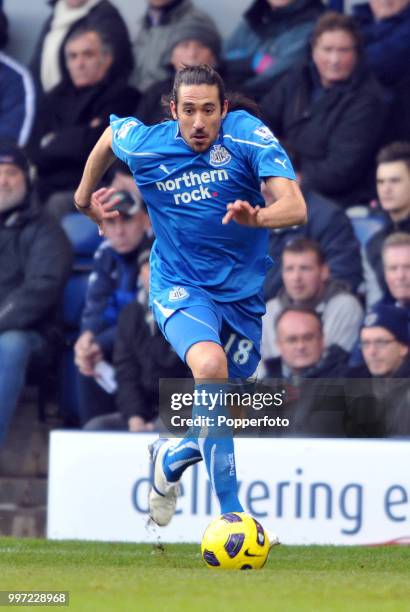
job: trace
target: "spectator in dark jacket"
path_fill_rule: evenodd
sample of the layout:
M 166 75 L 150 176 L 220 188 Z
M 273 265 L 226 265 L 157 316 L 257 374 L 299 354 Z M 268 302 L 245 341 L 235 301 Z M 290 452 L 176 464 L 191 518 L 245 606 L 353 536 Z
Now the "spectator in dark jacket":
M 41 199 L 51 198 L 47 204 L 51 212 L 59 217 L 73 210 L 73 192 L 81 177 L 83 168 L 88 155 L 105 128 L 110 112 L 126 116 L 134 110 L 139 98 L 138 92 L 127 85 L 123 78 L 117 78 L 113 70 L 114 50 L 104 34 L 96 30 L 91 30 L 84 26 L 73 31 L 66 41 L 64 49 L 68 76 L 56 87 L 43 97 L 31 143 L 32 158 L 38 169 L 38 189 Z
M 370 436 L 395 437 L 410 436 L 410 338 L 405 311 L 392 305 L 378 305 L 371 310 L 366 317 L 361 332 L 361 344 L 365 365 L 350 371 L 348 375 L 360 379 L 350 381 L 346 394 L 349 407 L 349 418 L 351 434 L 358 436 Z
M 35 110 L 35 96 L 34 87 L 30 73 L 25 67 L 7 55 L 0 51 L 0 140 L 9 140 L 21 146 L 25 146 L 31 132 Z M 3 13 L 0 9 L 0 49 L 4 48 L 7 42 L 7 21 Z
M 410 140 L 410 107 L 409 103 L 410 95 L 410 6 L 407 0 L 395 0 L 387 2 L 383 0 L 371 0 L 369 4 L 353 4 L 353 14 L 359 25 L 363 37 L 366 57 L 369 65 L 381 83 L 390 89 L 393 97 L 392 105 L 384 141 L 387 143 L 396 140 Z
M 258 99 L 270 89 L 272 80 L 284 74 L 303 59 L 307 52 L 309 39 L 316 20 L 324 10 L 321 0 L 255 0 L 246 11 L 240 23 L 226 43 L 223 57 L 227 64 L 227 71 L 238 87 Z
M 409 335 L 410 333 L 410 233 L 396 232 L 387 237 L 383 244 L 382 251 L 382 255 L 385 281 L 388 288 L 388 292 L 378 304 L 394 305 L 399 308 L 404 310 L 407 315 Z
M 267 378 L 283 378 L 285 392 L 283 408 L 281 412 L 281 417 L 289 419 L 289 428 L 281 432 L 285 434 L 319 436 L 345 436 L 345 408 L 343 384 L 334 384 L 330 381 L 324 383 L 322 379 L 338 378 L 346 373 L 346 354 L 342 349 L 334 345 L 325 349 L 322 325 L 319 315 L 313 310 L 297 307 L 291 307 L 282 312 L 276 322 L 277 341 L 280 351 L 280 357 L 265 361 Z
M 107 0 L 48 0 L 52 8 L 52 13 L 45 23 L 36 46 L 31 63 L 32 72 L 41 91 L 48 92 L 62 81 L 63 74 L 61 67 L 64 46 L 67 39 L 78 26 L 83 25 L 92 30 L 97 30 L 103 33 L 105 38 L 109 40 L 114 50 L 114 65 L 116 76 L 127 79 L 133 67 L 133 61 L 128 30 L 123 19 L 115 6 Z
M 362 61 L 361 37 L 351 17 L 328 12 L 319 19 L 314 30 L 312 42 L 312 59 L 279 80 L 261 102 L 261 108 L 267 122 L 277 135 L 287 140 L 301 157 L 302 187 L 319 193 L 346 207 L 362 202 L 367 203 L 373 194 L 373 157 L 381 142 L 386 114 L 388 109 L 384 91 Z
M 386 218 L 385 226 L 371 237 L 365 247 L 363 255 L 364 272 L 366 288 L 366 301 L 368 308 L 378 302 L 388 290 L 384 277 L 382 257 L 382 246 L 385 239 L 391 234 L 397 232 L 410 232 L 410 143 L 399 142 L 390 144 L 381 150 L 377 158 L 377 169 L 376 178 L 378 198 Z
M 275 297 L 282 286 L 281 269 L 279 265 L 283 251 L 287 244 L 304 237 L 314 241 L 319 244 L 329 268 L 332 279 L 342 281 L 347 284 L 353 293 L 357 291 L 363 279 L 360 250 L 359 244 L 354 234 L 351 222 L 344 210 L 333 201 L 326 198 L 315 192 L 302 189 L 308 212 L 306 225 L 273 230 L 269 233 L 269 253 L 275 264 L 267 273 L 264 289 L 265 295 L 265 301 Z M 300 160 L 296 153 L 287 147 L 287 151 L 291 159 L 299 184 L 303 182 L 300 170 Z M 261 184 L 267 206 L 273 203 Z
M 145 234 L 148 223 L 147 215 L 142 206 L 142 201 L 136 203 L 126 192 L 117 192 L 114 196 L 119 200 L 113 209 L 119 211 L 120 215 L 112 219 L 104 221 L 104 233 L 107 238 L 96 251 L 94 267 L 90 276 L 81 328 L 81 334 L 75 345 L 75 361 L 79 369 L 80 374 L 78 378 L 80 423 L 84 425 L 89 419 L 97 415 L 114 412 L 114 397 L 99 387 L 95 380 L 97 364 L 103 361 L 111 363 L 119 313 L 125 305 L 135 300 L 138 292 L 139 256 L 151 245 Z
M 0 446 L 4 441 L 8 426 L 25 381 L 29 360 L 47 352 L 56 329 L 56 309 L 71 268 L 72 255 L 70 246 L 63 231 L 52 218 L 34 208 L 31 195 L 28 162 L 21 150 L 13 145 L 0 143 L 0 251 L 1 255 L 0 278 Z
M 114 363 L 117 386 L 116 401 L 117 412 L 92 419 L 86 426 L 86 430 L 116 430 L 137 432 L 154 430 L 154 422 L 158 415 L 159 395 L 159 378 L 183 378 L 190 377 L 190 370 L 180 359 L 159 330 L 148 307 L 149 277 L 148 256 L 140 268 L 140 281 L 145 291 L 146 299 L 131 303 L 120 314 L 114 348 Z
M 8 21 L 5 13 L 2 7 L 2 1 L 0 4 L 0 49 L 3 49 L 8 43 Z
M 410 73 L 409 59 L 410 51 L 410 6 L 407 0 L 396 0 L 388 2 L 384 0 L 372 0 L 367 4 L 353 4 L 353 15 L 359 25 L 362 34 L 367 62 L 377 76 L 380 82 L 388 86 L 396 84 L 402 80 L 404 76 Z

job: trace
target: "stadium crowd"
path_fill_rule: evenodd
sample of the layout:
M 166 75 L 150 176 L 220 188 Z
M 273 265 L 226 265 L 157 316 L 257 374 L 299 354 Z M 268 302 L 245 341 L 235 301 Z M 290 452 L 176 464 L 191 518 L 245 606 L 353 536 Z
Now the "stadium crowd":
M 269 251 L 274 263 L 267 276 L 265 288 L 267 311 L 263 321 L 262 360 L 258 375 L 264 379 L 284 379 L 291 399 L 285 407 L 292 425 L 286 435 L 408 437 L 410 433 L 410 8 L 408 0 L 376 0 L 351 6 L 350 15 L 337 12 L 320 0 L 252 0 L 243 16 L 231 11 L 237 25 L 229 39 L 223 41 L 216 24 L 218 15 L 208 15 L 190 0 L 146 0 L 146 10 L 133 40 L 114 0 L 50 0 L 51 12 L 41 32 L 29 66 L 24 66 L 7 54 L 8 20 L 0 0 L 0 359 L 0 447 L 3 443 L 25 383 L 46 384 L 46 392 L 59 404 L 64 425 L 92 430 L 152 431 L 157 426 L 159 378 L 187 378 L 189 372 L 161 335 L 148 308 L 150 248 L 154 238 L 145 206 L 127 167 L 119 162 L 107 173 L 104 184 L 116 188 L 118 217 L 105 222 L 105 239 L 100 241 L 95 227 L 73 207 L 73 194 L 88 155 L 108 123 L 110 113 L 135 116 L 148 125 L 168 118 L 163 99 L 170 91 L 175 73 L 181 66 L 207 63 L 217 68 L 230 91 L 247 95 L 250 112 L 259 112 L 264 122 L 280 139 L 291 158 L 308 207 L 307 225 L 270 231 Z

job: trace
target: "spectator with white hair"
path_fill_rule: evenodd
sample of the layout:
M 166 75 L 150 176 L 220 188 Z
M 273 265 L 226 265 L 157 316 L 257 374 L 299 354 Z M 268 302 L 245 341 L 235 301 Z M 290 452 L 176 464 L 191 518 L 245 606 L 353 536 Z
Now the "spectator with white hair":
M 48 0 L 52 8 L 52 13 L 45 23 L 36 46 L 31 62 L 31 68 L 40 92 L 48 92 L 61 82 L 63 75 L 61 67 L 61 61 L 66 40 L 77 26 L 84 25 L 91 29 L 98 29 L 109 38 L 115 52 L 115 66 L 117 74 L 127 78 L 133 67 L 133 63 L 129 33 L 120 12 L 109 0 Z
M 110 41 L 104 32 L 82 25 L 72 32 L 65 42 L 64 49 L 65 58 L 64 77 L 61 83 L 43 97 L 39 110 L 35 129 L 30 143 L 31 157 L 38 170 L 38 192 L 52 214 L 59 218 L 74 210 L 73 199 L 73 192 L 81 176 L 83 166 L 89 153 L 103 132 L 106 124 L 111 113 L 127 116 L 133 111 L 139 99 L 139 94 L 114 70 L 115 51 Z

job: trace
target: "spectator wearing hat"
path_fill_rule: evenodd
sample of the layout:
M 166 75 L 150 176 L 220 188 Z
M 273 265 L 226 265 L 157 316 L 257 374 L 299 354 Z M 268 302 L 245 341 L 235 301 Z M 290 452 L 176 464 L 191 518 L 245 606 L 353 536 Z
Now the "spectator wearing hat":
M 109 40 L 114 51 L 114 66 L 116 75 L 127 79 L 133 68 L 133 62 L 130 39 L 127 27 L 120 13 L 113 3 L 108 0 L 48 0 L 52 8 L 52 13 L 45 23 L 37 42 L 31 62 L 31 68 L 40 92 L 47 93 L 60 83 L 63 77 L 62 62 L 63 51 L 66 41 L 78 26 L 85 26 L 90 29 L 96 29 L 104 34 Z
M 26 145 L 32 129 L 35 112 L 35 95 L 34 86 L 30 72 L 21 64 L 1 51 L 6 46 L 8 39 L 8 27 L 7 18 L 0 7 L 0 140 L 8 140 L 22 146 Z
M 133 199 L 128 192 L 113 192 L 109 191 L 106 198 L 115 198 L 116 203 L 112 209 L 121 212 L 118 216 L 104 221 L 104 233 L 106 239 L 95 252 L 93 269 L 90 275 L 81 327 L 81 333 L 74 347 L 75 361 L 79 371 L 78 377 L 79 403 L 79 418 L 82 426 L 94 416 L 113 412 L 115 408 L 113 396 L 98 385 L 95 379 L 97 364 L 103 361 L 111 364 L 119 313 L 125 305 L 136 299 L 138 295 L 139 257 L 152 244 L 146 233 L 148 226 L 148 218 L 142 199 Z
M 214 27 L 205 22 L 202 26 L 190 23 L 183 24 L 174 31 L 170 38 L 169 44 L 168 69 L 168 76 L 163 80 L 153 83 L 146 91 L 142 97 L 135 114 L 142 121 L 147 125 L 153 125 L 161 121 L 166 116 L 168 117 L 169 111 L 162 106 L 162 97 L 171 93 L 176 72 L 184 66 L 207 64 L 216 68 L 224 77 L 220 64 L 220 37 Z
M 43 97 L 30 143 L 32 161 L 36 165 L 38 176 L 37 187 L 40 198 L 54 215 L 59 218 L 73 211 L 73 193 L 80 179 L 87 156 L 103 132 L 111 113 L 127 116 L 133 111 L 139 100 L 139 93 L 127 84 L 123 77 L 119 76 L 114 70 L 115 50 L 105 32 L 90 28 L 86 25 L 81 25 L 71 32 L 64 44 L 64 78 L 60 83 Z
M 347 400 L 349 404 L 352 426 L 355 435 L 410 436 L 410 339 L 407 316 L 404 310 L 391 305 L 377 305 L 366 315 L 360 334 L 361 347 L 365 365 L 351 370 L 349 376 L 361 379 L 369 378 L 368 382 L 361 380 L 357 382 L 350 380 L 347 392 Z
M 162 81 L 167 77 L 171 46 L 172 41 L 177 36 L 179 31 L 187 32 L 197 31 L 203 29 L 209 32 L 212 30 L 214 37 L 219 40 L 218 51 L 220 46 L 220 37 L 216 25 L 209 15 L 195 6 L 192 0 L 147 0 L 147 10 L 141 21 L 133 46 L 135 65 L 135 69 L 130 82 L 140 91 L 145 93 L 152 84 Z
M 24 385 L 29 364 L 43 362 L 45 367 L 50 365 L 46 360 L 51 354 L 58 331 L 57 308 L 65 282 L 71 270 L 72 255 L 70 246 L 64 232 L 54 220 L 33 205 L 28 162 L 22 151 L 16 145 L 0 143 L 0 250 L 1 256 L 0 279 L 0 446 L 4 442 L 7 430 L 21 391 Z
M 242 90 L 258 99 L 270 90 L 273 80 L 284 74 L 300 62 L 307 53 L 309 40 L 315 22 L 324 9 L 321 0 L 254 0 L 249 7 L 235 30 L 226 42 L 223 57 L 227 64 L 227 71 Z
M 88 430 L 111 430 L 136 432 L 151 431 L 155 428 L 155 421 L 158 415 L 159 397 L 159 379 L 190 377 L 190 372 L 186 364 L 182 362 L 160 331 L 148 306 L 149 284 L 149 250 L 142 253 L 139 259 L 140 270 L 139 279 L 142 292 L 137 300 L 127 305 L 120 313 L 114 345 L 113 362 L 117 387 L 115 401 L 117 412 L 92 419 L 84 427 Z

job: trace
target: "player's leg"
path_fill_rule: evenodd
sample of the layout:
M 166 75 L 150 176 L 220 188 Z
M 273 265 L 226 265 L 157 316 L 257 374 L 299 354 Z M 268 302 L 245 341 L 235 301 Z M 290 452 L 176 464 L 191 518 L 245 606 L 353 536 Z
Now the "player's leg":
M 227 408 L 223 401 L 217 403 L 210 413 L 208 403 L 204 406 L 201 399 L 203 390 L 208 394 L 213 392 L 217 398 L 219 391 L 227 391 L 228 366 L 224 349 L 218 344 L 206 342 L 201 342 L 194 345 L 187 351 L 186 360 L 197 382 L 195 388 L 198 393 L 198 399 L 193 408 L 193 416 L 207 416 L 214 419 L 214 425 L 210 425 L 199 433 L 198 441 L 201 454 L 205 462 L 211 485 L 220 505 L 221 513 L 231 512 L 243 510 L 238 498 L 233 436 L 230 428 L 218 426 L 216 420 L 218 416 L 227 416 Z M 210 379 L 215 382 L 202 382 Z
M 199 447 L 197 430 L 190 430 L 182 440 L 172 440 L 160 439 L 150 445 L 151 458 L 154 465 L 153 484 L 149 497 L 149 507 L 150 517 L 159 525 L 164 526 L 168 524 L 175 511 L 178 492 L 178 482 L 186 468 L 203 459 Z M 189 313 L 170 308 L 173 304 L 167 304 L 166 299 L 162 301 L 154 300 L 154 314 L 163 333 L 183 361 L 187 351 L 193 342 L 219 342 L 219 333 L 220 321 L 215 313 L 209 300 L 200 294 L 196 299 L 195 310 L 190 309 Z
M 171 518 L 175 507 L 176 497 L 176 484 L 185 469 L 203 457 L 215 492 L 220 502 L 222 512 L 243 510 L 237 498 L 237 485 L 234 460 L 233 443 L 230 432 L 223 436 L 218 435 L 210 428 L 204 438 L 199 430 L 189 432 L 189 436 L 177 442 L 171 441 L 157 441 L 151 448 L 154 464 L 154 486 L 150 496 L 150 515 L 158 524 L 165 525 Z M 175 312 L 165 323 L 165 335 L 181 358 L 185 358 L 196 379 L 227 379 L 227 365 L 225 353 L 220 345 L 219 330 L 221 321 L 211 303 L 209 306 L 198 305 Z M 193 416 L 203 413 L 204 406 L 197 402 L 193 409 Z M 202 388 L 197 389 L 200 398 Z

